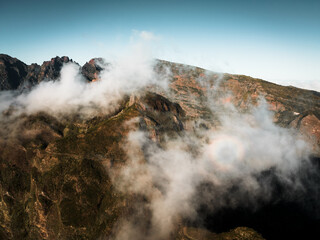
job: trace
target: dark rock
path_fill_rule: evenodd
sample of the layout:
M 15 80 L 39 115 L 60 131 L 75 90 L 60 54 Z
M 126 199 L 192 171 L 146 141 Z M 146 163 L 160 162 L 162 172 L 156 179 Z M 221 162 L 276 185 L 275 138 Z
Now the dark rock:
M 0 54 L 0 91 L 3 90 L 14 90 L 18 88 L 20 84 L 24 81 L 24 79 L 28 73 L 28 66 L 24 63 L 17 59 L 4 54 Z
M 27 65 L 17 59 L 4 54 L 0 54 L 0 90 L 15 90 L 19 88 L 22 89 L 27 89 L 39 83 L 44 80 L 54 80 L 59 78 L 62 67 L 64 63 L 73 62 L 72 60 L 65 56 L 52 58 L 50 61 L 45 61 L 40 67 L 38 64 L 34 63 L 30 65 Z
M 73 62 L 72 59 L 68 59 L 70 58 L 65 56 L 61 57 L 57 57 L 51 59 L 51 61 L 45 61 L 41 66 L 40 70 L 38 74 L 38 82 L 40 82 L 46 79 L 50 79 L 53 80 L 57 79 L 60 75 L 60 72 L 62 67 L 64 63 Z
M 103 69 L 103 67 L 102 66 L 106 64 L 102 58 L 94 58 L 90 60 L 90 61 L 85 63 L 82 68 L 82 74 L 90 81 L 95 81 L 99 79 L 99 74 Z

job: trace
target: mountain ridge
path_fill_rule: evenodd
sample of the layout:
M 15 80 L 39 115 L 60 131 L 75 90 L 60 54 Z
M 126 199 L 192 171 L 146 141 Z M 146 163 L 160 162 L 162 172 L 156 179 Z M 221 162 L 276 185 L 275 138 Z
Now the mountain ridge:
M 132 160 L 127 152 L 133 151 L 133 156 L 137 156 L 142 165 L 148 162 L 153 152 L 164 151 L 172 145 L 180 145 L 173 141 L 180 138 L 186 142 L 186 148 L 195 159 L 202 144 L 207 144 L 205 132 L 209 130 L 218 131 L 222 123 L 218 116 L 223 110 L 231 114 L 231 126 L 241 124 L 242 116 L 250 113 L 251 109 L 258 105 L 262 95 L 266 100 L 268 109 L 274 114 L 272 119 L 276 126 L 287 129 L 295 129 L 313 145 L 315 170 L 319 163 L 320 96 L 317 92 L 295 88 L 281 86 L 261 80 L 239 75 L 212 73 L 200 68 L 159 60 L 154 68 L 156 72 L 161 73 L 169 69 L 169 90 L 165 91 L 154 86 L 147 86 L 134 93 L 125 94 L 120 102 L 116 102 L 111 111 L 106 114 L 102 112 L 85 118 L 73 113 L 63 118 L 53 115 L 45 111 L 15 116 L 14 110 L 1 113 L 2 128 L 0 130 L 0 163 L 1 167 L 0 182 L 0 238 L 8 239 L 129 239 L 117 235 L 126 222 L 135 222 L 139 231 L 131 233 L 137 239 L 262 239 L 261 235 L 255 232 L 251 227 L 268 239 L 276 239 L 307 236 L 317 233 L 317 217 L 308 218 L 308 214 L 317 214 L 318 185 L 310 186 L 302 196 L 291 196 L 289 193 L 292 189 L 280 184 L 276 174 L 269 168 L 257 177 L 261 183 L 271 182 L 275 184 L 271 189 L 271 199 L 257 199 L 267 206 L 258 211 L 247 202 L 250 207 L 232 206 L 232 193 L 229 206 L 222 206 L 222 210 L 210 215 L 210 207 L 203 209 L 201 205 L 195 210 L 207 221 L 203 224 L 177 216 L 173 226 L 166 237 L 157 235 L 158 225 L 152 225 L 152 219 L 157 216 L 149 208 L 153 198 L 166 187 L 161 185 L 153 187 L 158 190 L 151 197 L 140 192 L 120 191 L 116 181 L 121 178 L 122 169 Z M 62 64 L 71 61 L 68 57 L 58 57 L 44 63 L 43 66 L 33 65 L 35 73 L 31 86 L 52 77 L 58 79 Z M 99 74 L 103 69 L 94 60 L 88 62 L 86 67 L 79 70 L 91 84 L 99 83 Z M 213 188 L 205 181 L 195 193 L 203 197 Z M 308 173 L 300 182 L 312 180 L 316 182 L 320 179 L 317 173 Z M 131 135 L 138 130 L 146 135 L 142 146 L 135 145 L 141 136 Z M 238 183 L 225 187 L 226 194 L 237 191 Z M 191 133 L 204 140 L 195 144 L 188 137 Z M 29 76 L 14 66 L 15 77 Z M 135 176 L 149 177 L 144 175 L 146 169 L 138 170 Z M 270 212 L 265 222 L 256 216 Z M 138 185 L 140 178 L 128 181 Z M 232 144 L 238 146 L 239 142 L 231 139 Z M 301 208 L 306 212 L 299 213 L 294 211 Z M 240 219 L 237 226 L 233 223 L 234 219 Z M 237 154 L 241 155 L 242 148 L 238 148 Z M 244 225 L 249 228 L 234 228 Z M 268 116 L 263 115 L 261 122 Z M 238 109 L 234 111 L 230 105 Z M 168 211 L 164 207 L 161 212 Z M 247 195 L 246 191 L 239 194 Z M 215 109 L 209 107 L 214 104 Z M 131 136 L 134 141 L 129 142 Z M 306 206 L 304 202 L 311 204 Z
M 100 57 L 95 57 L 91 59 L 87 62 L 81 66 L 79 63 L 75 62 L 67 56 L 63 56 L 61 57 L 57 56 L 52 58 L 48 61 L 44 61 L 40 66 L 38 63 L 33 63 L 29 65 L 20 60 L 16 58 L 6 54 L 0 53 L 0 64 L 4 66 L 6 62 L 16 62 L 26 66 L 28 74 L 33 76 L 39 74 L 39 70 L 35 70 L 35 68 L 41 68 L 40 72 L 41 72 L 40 76 L 36 77 L 38 83 L 45 79 L 49 79 L 54 80 L 58 78 L 63 63 L 71 62 L 77 64 L 81 69 L 82 74 L 90 81 L 94 79 L 93 75 L 98 74 L 104 69 L 101 67 L 101 63 L 105 63 L 104 59 Z M 235 74 L 223 73 L 223 74 L 231 76 L 241 77 L 254 79 L 258 81 L 262 81 L 279 86 L 299 89 L 316 92 L 316 93 L 320 94 L 319 92 L 315 90 L 302 88 L 290 85 L 283 85 L 265 80 L 264 79 L 252 77 L 247 75 L 239 74 Z M 172 62 L 168 61 L 159 59 L 154 59 L 157 61 L 170 64 L 174 64 L 177 66 L 188 68 L 196 68 L 204 70 L 206 69 L 200 67 L 194 66 L 187 64 Z M 20 87 L 15 85 L 10 88 L 4 86 L 4 83 L 1 83 L 0 90 L 15 90 Z M 30 81 L 31 76 L 27 76 L 25 80 L 23 76 L 21 78 L 25 81 Z M 48 72 L 50 68 L 51 72 L 49 74 Z M 1 71 L 5 71 L 5 69 L 1 69 Z M 35 83 L 35 81 L 31 81 L 31 83 Z M 19 83 L 22 84 L 22 82 Z

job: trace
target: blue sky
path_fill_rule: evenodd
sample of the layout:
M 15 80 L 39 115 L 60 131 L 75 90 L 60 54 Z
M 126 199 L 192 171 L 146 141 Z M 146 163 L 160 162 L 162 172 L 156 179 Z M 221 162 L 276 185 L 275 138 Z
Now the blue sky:
M 0 0 L 0 52 L 16 57 L 29 64 L 33 62 L 41 63 L 55 56 L 67 55 L 82 64 L 94 57 L 101 57 L 110 58 L 127 47 L 143 31 L 151 33 L 155 36 L 152 47 L 155 57 L 204 67 L 211 70 L 248 75 L 287 85 L 294 85 L 320 90 L 320 1 L 259 0 L 191 1 L 186 0 L 156 1 L 65 1 L 41 1 L 37 0 L 21 1 L 6 1 Z

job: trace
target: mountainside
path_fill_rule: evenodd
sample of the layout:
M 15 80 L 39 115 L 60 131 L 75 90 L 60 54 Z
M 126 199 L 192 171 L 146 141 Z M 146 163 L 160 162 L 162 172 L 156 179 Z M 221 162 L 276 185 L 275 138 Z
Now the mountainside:
M 153 77 L 167 79 L 167 86 L 161 87 L 151 82 L 136 89 L 128 83 L 128 90 L 120 91 L 116 81 L 111 82 L 106 92 L 101 92 L 102 101 L 98 100 L 103 83 L 114 76 L 123 76 L 117 71 L 108 75 L 113 69 L 101 59 L 92 59 L 81 67 L 67 57 L 56 57 L 41 65 L 33 64 L 29 66 L 18 60 L 2 54 L 0 58 L 0 90 L 20 90 L 22 95 L 13 95 L 13 100 L 9 102 L 3 92 L 1 112 L 0 153 L 0 239 L 200 239 L 265 239 L 307 238 L 319 233 L 320 213 L 319 195 L 320 121 L 320 93 L 293 87 L 286 87 L 245 76 L 215 73 L 199 68 L 158 60 L 152 67 Z M 28 106 L 29 102 L 47 104 L 36 93 L 52 86 L 43 82 L 54 80 L 64 85 L 61 71 L 66 63 L 71 63 L 83 84 L 79 98 L 69 100 L 65 95 L 71 94 L 75 83 L 66 81 L 71 86 L 60 96 L 58 91 L 53 102 L 62 103 L 55 108 L 49 104 L 42 107 Z M 133 74 L 125 78 L 132 82 L 140 74 Z M 64 89 L 59 84 L 56 89 Z

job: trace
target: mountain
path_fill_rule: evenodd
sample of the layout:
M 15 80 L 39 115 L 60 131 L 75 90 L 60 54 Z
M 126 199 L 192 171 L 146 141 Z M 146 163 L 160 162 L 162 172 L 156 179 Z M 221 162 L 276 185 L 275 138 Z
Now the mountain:
M 17 89 L 23 80 L 26 76 L 28 71 L 28 69 L 27 65 L 17 59 L 1 53 L 0 58 L 0 73 L 1 79 L 0 86 L 0 90 L 8 90 Z
M 49 61 L 44 61 L 41 66 L 35 63 L 28 65 L 15 58 L 9 56 L 4 54 L 0 54 L 0 71 L 1 77 L 0 90 L 15 90 L 20 88 L 29 87 L 29 88 L 45 80 L 54 80 L 60 77 L 60 72 L 63 65 L 64 64 L 69 62 L 73 63 L 73 60 L 66 56 L 53 58 Z M 102 58 L 95 58 L 86 63 L 82 68 L 82 74 L 90 81 L 95 80 L 102 69 L 101 64 L 105 64 Z
M 4 54 L 0 54 L 0 62 L 1 70 L 0 68 L 1 79 L 0 90 L 14 90 L 28 86 L 32 86 L 39 83 L 44 80 L 49 79 L 53 80 L 57 79 L 60 75 L 60 71 L 64 63 L 74 62 L 67 57 L 56 57 L 51 59 L 51 61 L 46 61 L 40 66 L 37 64 L 26 65 L 26 64 L 17 59 Z
M 0 166 L 0 239 L 133 239 L 185 239 L 262 239 L 307 238 L 319 233 L 319 216 L 320 144 L 320 93 L 293 87 L 287 87 L 245 76 L 209 72 L 200 68 L 159 60 L 153 67 L 157 75 L 168 77 L 168 90 L 152 85 L 147 85 L 136 91 L 123 93 L 107 112 L 99 111 L 96 115 L 81 116 L 80 111 L 84 106 L 79 106 L 79 112 L 61 116 L 45 111 L 14 113 L 19 104 L 12 104 L 1 113 Z M 247 137 L 257 139 L 256 144 L 250 145 L 254 158 L 264 158 L 269 152 L 294 149 L 303 149 L 305 141 L 311 145 L 309 153 L 311 168 L 295 170 L 293 165 L 288 178 L 283 179 L 283 168 L 278 171 L 272 166 L 253 172 L 254 184 L 261 183 L 262 187 L 251 186 L 243 190 L 239 178 L 224 179 L 225 169 L 216 164 L 218 181 L 200 181 L 188 198 L 184 198 L 194 175 L 185 178 L 183 173 L 197 167 L 192 162 L 202 157 L 200 150 L 208 144 L 210 136 L 224 128 L 224 118 L 235 137 L 238 131 L 244 144 Z M 59 79 L 63 63 L 74 62 L 67 57 L 55 57 L 40 66 L 36 64 L 28 65 L 7 55 L 0 55 L 0 74 L 1 90 L 17 90 L 26 91 L 43 81 Z M 100 83 L 105 64 L 102 59 L 92 59 L 81 68 L 78 64 L 79 71 L 90 84 Z M 264 123 L 269 115 L 259 112 L 256 123 L 250 117 L 254 108 L 258 105 L 262 95 L 266 101 L 274 124 Z M 254 134 L 255 126 L 263 125 L 263 133 L 267 136 L 263 149 L 259 151 L 259 137 Z M 167 159 L 165 168 L 158 162 L 148 165 L 152 159 Z M 292 143 L 291 130 L 298 134 L 299 144 Z M 239 146 L 239 140 L 232 139 L 226 145 Z M 179 158 L 182 153 L 182 162 L 175 163 L 172 156 Z M 193 167 L 187 168 L 182 164 L 185 159 Z M 206 173 L 206 166 L 199 174 L 201 179 Z M 242 155 L 242 147 L 236 150 L 235 155 Z M 304 186 L 303 191 L 295 190 L 299 184 Z M 289 154 L 283 158 L 289 161 L 294 156 Z M 299 182 L 292 188 L 288 181 Z M 209 201 L 195 204 L 194 199 Z M 130 163 L 137 157 L 139 164 Z M 173 176 L 169 175 L 171 169 L 176 169 Z M 182 198 L 173 206 L 171 201 Z M 195 205 L 191 215 L 187 210 Z M 222 142 L 221 138 L 216 141 L 216 147 Z M 182 207 L 190 198 L 192 203 Z M 228 158 L 223 147 L 223 158 Z M 178 194 L 171 200 L 170 193 Z M 294 178 L 301 171 L 301 178 Z M 133 135 L 142 131 L 145 135 Z M 276 143 L 279 135 L 283 137 Z M 273 142 L 280 145 L 279 150 Z M 241 123 L 248 120 L 248 125 Z M 128 177 L 128 181 L 120 179 Z M 218 135 L 225 136 L 228 132 Z M 123 183 L 126 190 L 122 191 Z

